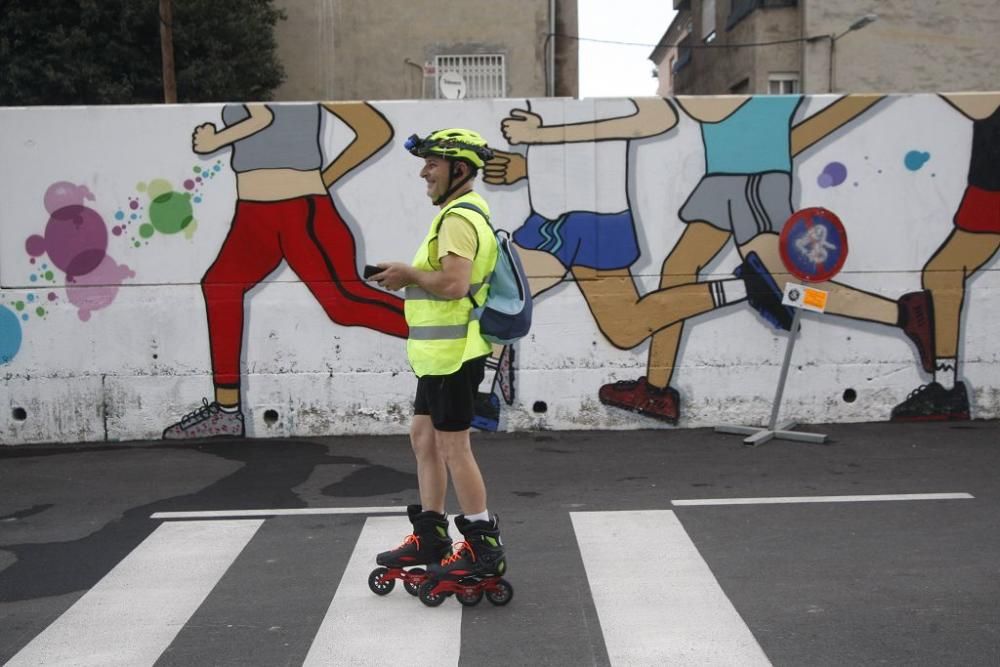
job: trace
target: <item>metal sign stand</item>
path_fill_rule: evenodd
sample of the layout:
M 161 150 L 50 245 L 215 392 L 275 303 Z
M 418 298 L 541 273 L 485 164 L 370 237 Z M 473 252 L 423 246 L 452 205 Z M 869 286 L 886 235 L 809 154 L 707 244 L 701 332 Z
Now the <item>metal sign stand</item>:
M 792 354 L 798 334 L 800 318 L 802 309 L 797 308 L 793 319 L 769 422 L 767 427 L 754 427 L 738 425 L 722 425 L 714 427 L 716 432 L 744 435 L 749 435 L 743 441 L 745 445 L 756 446 L 772 439 L 778 439 L 803 442 L 815 444 L 823 444 L 828 436 L 821 434 L 797 432 L 792 430 L 797 424 L 793 422 L 788 422 L 777 427 L 777 421 Z
M 819 207 L 809 207 L 793 213 L 783 226 L 779 241 L 782 262 L 791 275 L 807 282 L 817 283 L 832 279 L 844 264 L 848 251 L 846 231 L 840 219 L 829 210 Z M 795 311 L 768 426 L 763 428 L 733 425 L 722 425 L 714 428 L 718 432 L 745 435 L 744 444 L 756 446 L 773 438 L 819 444 L 826 442 L 827 435 L 792 431 L 796 424 L 791 422 L 776 426 L 795 341 L 798 336 L 801 312 L 806 309 L 821 313 L 825 312 L 828 292 L 788 282 L 784 286 L 782 305 L 792 307 Z

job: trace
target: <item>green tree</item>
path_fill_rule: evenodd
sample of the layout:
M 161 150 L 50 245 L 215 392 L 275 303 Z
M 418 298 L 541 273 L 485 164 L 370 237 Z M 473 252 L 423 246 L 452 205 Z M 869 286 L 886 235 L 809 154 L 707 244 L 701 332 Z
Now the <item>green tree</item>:
M 0 105 L 122 104 L 163 102 L 158 0 L 0 0 Z M 178 102 L 204 102 L 269 100 L 285 74 L 276 54 L 274 27 L 285 15 L 273 6 L 273 0 L 173 0 L 173 34 Z

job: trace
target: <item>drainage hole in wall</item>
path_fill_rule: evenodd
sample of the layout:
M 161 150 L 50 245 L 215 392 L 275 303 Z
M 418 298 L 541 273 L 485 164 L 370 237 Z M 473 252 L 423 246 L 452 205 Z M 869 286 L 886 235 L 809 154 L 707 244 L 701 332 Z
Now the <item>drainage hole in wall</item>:
M 267 425 L 272 425 L 278 421 L 279 416 L 277 411 L 272 409 L 267 409 L 264 413 L 263 417 L 264 421 Z
M 844 391 L 843 396 L 844 402 L 851 403 L 855 401 L 857 397 L 856 391 L 852 388 L 849 388 Z
M 153 360 L 157 360 L 158 358 L 158 354 L 153 354 L 152 356 Z
M 547 406 L 546 402 L 542 401 L 535 401 L 532 408 L 535 413 L 547 413 Z
M 17 407 L 12 410 L 12 416 L 15 421 L 26 421 L 27 415 L 25 408 Z

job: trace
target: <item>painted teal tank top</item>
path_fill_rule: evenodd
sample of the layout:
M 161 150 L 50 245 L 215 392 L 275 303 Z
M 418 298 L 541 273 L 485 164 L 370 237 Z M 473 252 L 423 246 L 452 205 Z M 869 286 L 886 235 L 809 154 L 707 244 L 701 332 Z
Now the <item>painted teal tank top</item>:
M 791 172 L 790 133 L 792 119 L 802 96 L 753 96 L 728 117 L 716 123 L 702 123 L 702 133 L 705 149 L 707 174 L 749 174 L 773 171 Z

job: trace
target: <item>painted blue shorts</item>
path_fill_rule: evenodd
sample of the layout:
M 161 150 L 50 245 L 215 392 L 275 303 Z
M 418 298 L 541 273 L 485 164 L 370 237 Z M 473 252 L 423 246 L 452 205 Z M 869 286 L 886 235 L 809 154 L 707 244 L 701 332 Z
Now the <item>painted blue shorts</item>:
M 607 214 L 582 211 L 574 211 L 565 213 L 555 220 L 549 220 L 534 212 L 512 236 L 516 244 L 524 248 L 545 251 L 556 257 L 565 267 L 580 266 L 600 270 L 609 270 L 625 268 L 632 265 L 640 256 L 631 212 L 627 210 L 619 213 Z

